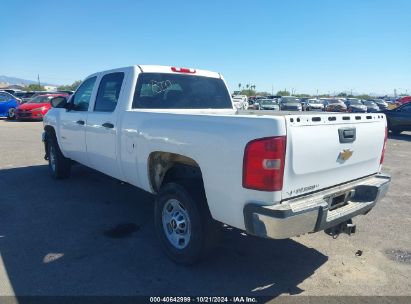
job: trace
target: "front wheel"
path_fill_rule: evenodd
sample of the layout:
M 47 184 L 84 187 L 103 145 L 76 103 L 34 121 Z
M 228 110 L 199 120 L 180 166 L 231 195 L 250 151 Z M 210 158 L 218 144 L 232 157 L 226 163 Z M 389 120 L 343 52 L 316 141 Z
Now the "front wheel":
M 389 120 L 387 122 L 388 130 L 394 135 L 398 135 L 403 131 L 398 129 L 397 128 L 392 126 Z
M 10 108 L 7 113 L 7 119 L 10 120 L 14 120 L 16 118 L 15 113 L 15 108 Z
M 53 178 L 57 179 L 61 179 L 69 177 L 71 172 L 71 161 L 63 155 L 58 145 L 57 140 L 54 134 L 47 134 L 47 153 L 49 164 L 49 171 Z
M 212 247 L 218 233 L 218 224 L 212 219 L 207 207 L 203 187 L 196 183 L 180 181 L 178 183 L 172 182 L 167 184 L 162 187 L 156 201 L 154 218 L 156 231 L 165 252 L 169 258 L 178 264 L 189 265 L 196 263 L 207 254 Z

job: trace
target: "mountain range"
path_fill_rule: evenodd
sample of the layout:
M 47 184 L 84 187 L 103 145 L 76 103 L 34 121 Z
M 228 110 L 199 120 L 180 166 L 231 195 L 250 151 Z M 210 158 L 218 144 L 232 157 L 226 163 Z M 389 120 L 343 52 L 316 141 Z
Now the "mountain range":
M 37 84 L 38 82 L 33 80 L 29 80 L 15 77 L 11 77 L 3 75 L 0 75 L 0 84 L 1 82 L 5 83 L 9 83 L 11 85 L 19 85 L 23 84 L 26 85 L 33 84 Z M 53 84 L 47 83 L 41 82 L 41 85 L 55 85 Z

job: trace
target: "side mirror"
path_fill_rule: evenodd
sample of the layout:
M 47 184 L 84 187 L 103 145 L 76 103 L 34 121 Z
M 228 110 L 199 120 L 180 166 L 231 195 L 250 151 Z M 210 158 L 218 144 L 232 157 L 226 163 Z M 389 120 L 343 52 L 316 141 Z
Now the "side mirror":
M 55 108 L 68 108 L 68 105 L 67 98 L 62 96 L 57 96 L 59 97 L 52 98 L 50 101 L 52 107 Z

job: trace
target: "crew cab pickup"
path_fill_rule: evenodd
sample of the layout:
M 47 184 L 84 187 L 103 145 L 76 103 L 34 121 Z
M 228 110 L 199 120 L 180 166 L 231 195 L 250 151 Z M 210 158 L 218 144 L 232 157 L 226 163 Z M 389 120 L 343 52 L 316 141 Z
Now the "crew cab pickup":
M 199 260 L 211 246 L 223 223 L 244 230 L 249 234 L 276 239 L 280 239 L 339 227 L 343 229 L 354 216 L 368 213 L 386 193 L 390 182 L 390 177 L 381 173 L 387 136 L 386 115 L 379 113 L 366 114 L 254 111 L 240 111 L 235 109 L 223 77 L 219 73 L 192 69 L 160 66 L 138 65 L 93 74 L 86 78 L 69 100 L 60 97 L 53 101 L 53 107 L 44 118 L 44 131 L 43 138 L 51 176 L 59 179 L 69 177 L 73 161 L 85 165 L 120 180 L 155 194 L 154 219 L 157 233 L 166 254 L 177 263 L 191 264 Z

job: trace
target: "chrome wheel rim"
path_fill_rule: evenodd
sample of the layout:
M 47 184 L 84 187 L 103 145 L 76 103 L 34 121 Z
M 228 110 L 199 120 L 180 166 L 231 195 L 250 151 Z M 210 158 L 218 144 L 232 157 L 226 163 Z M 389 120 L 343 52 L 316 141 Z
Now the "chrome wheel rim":
M 10 118 L 14 118 L 15 116 L 15 109 L 14 108 L 10 108 L 8 112 L 8 114 Z
M 54 148 L 51 144 L 50 146 L 49 153 L 49 160 L 52 171 L 55 172 L 56 164 L 56 160 Z
M 174 247 L 178 249 L 182 249 L 186 247 L 189 243 L 191 235 L 191 226 L 189 217 L 188 213 L 182 204 L 178 200 L 174 199 L 169 199 L 165 204 L 163 208 L 162 215 L 162 221 L 164 232 L 168 240 L 172 245 Z

